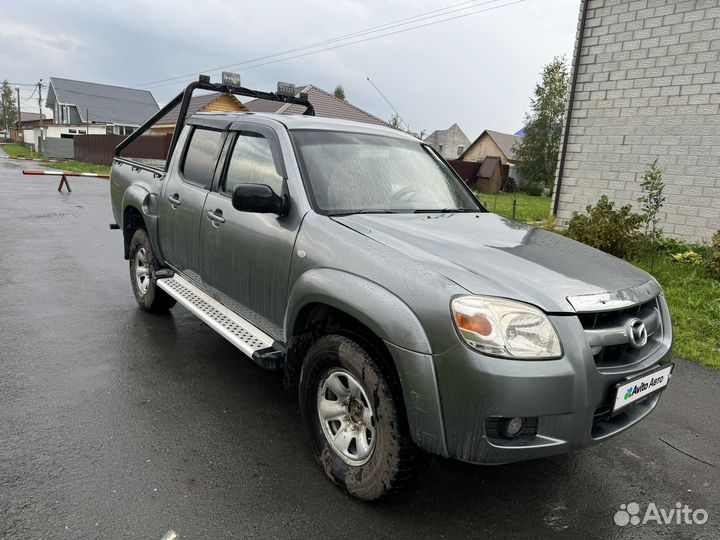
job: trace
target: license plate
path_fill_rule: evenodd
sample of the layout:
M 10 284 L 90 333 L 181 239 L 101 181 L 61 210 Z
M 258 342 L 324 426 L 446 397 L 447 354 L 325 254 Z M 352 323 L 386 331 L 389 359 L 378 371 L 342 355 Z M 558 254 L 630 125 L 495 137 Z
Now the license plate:
M 614 412 L 657 391 L 667 386 L 674 366 L 671 365 L 652 372 L 642 377 L 622 383 L 616 384 L 616 396 L 613 409 Z

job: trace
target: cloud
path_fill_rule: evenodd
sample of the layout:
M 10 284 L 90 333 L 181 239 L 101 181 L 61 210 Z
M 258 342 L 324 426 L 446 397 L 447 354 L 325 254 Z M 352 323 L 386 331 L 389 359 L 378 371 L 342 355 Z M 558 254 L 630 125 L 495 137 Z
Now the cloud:
M 375 0 L 309 0 L 301 2 L 246 0 L 124 1 L 46 2 L 29 0 L 0 7 L 4 41 L 0 54 L 1 78 L 31 82 L 56 76 L 131 86 L 250 59 L 306 45 L 451 5 L 413 0 L 390 2 Z M 308 56 L 257 67 L 252 64 L 237 67 L 246 85 L 271 90 L 278 80 L 316 84 L 330 91 L 341 82 L 351 102 L 384 119 L 393 111 L 366 79 L 369 75 L 415 131 L 442 129 L 457 121 L 471 139 L 485 129 L 512 131 L 519 129 L 540 69 L 557 54 L 571 57 L 579 8 L 579 0 L 529 0 L 515 5 Z M 182 86 L 182 82 L 151 88 L 158 102 L 167 102 Z

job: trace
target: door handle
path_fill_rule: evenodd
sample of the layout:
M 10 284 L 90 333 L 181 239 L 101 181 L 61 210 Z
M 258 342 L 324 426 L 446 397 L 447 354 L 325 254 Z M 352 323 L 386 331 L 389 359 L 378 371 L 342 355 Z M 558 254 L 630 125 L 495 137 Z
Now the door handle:
M 222 214 L 222 211 L 218 209 L 215 210 L 208 210 L 207 214 L 208 218 L 212 221 L 214 226 L 218 226 L 220 224 L 226 222 Z
M 172 205 L 177 206 L 181 205 L 181 200 L 179 194 L 178 195 L 177 193 L 167 197 L 167 199 L 171 204 Z

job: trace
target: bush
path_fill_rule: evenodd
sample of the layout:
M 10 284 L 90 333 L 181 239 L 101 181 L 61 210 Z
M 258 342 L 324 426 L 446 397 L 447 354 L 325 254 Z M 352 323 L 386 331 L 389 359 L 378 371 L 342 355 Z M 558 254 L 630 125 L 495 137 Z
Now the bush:
M 703 257 L 698 253 L 694 251 L 690 250 L 688 251 L 676 253 L 671 255 L 671 259 L 675 262 L 683 264 L 698 265 L 703 261 Z
M 543 183 L 539 182 L 530 182 L 523 187 L 521 191 L 529 195 L 534 196 L 541 196 L 543 192 L 544 187 L 545 187 Z
M 712 243 L 712 248 L 713 250 L 709 260 L 707 263 L 707 267 L 711 275 L 716 279 L 720 280 L 720 230 L 713 236 Z
M 614 209 L 615 203 L 609 200 L 605 194 L 599 200 L 596 206 L 587 205 L 585 215 L 575 213 L 568 223 L 567 233 L 569 237 L 618 257 L 628 259 L 638 251 L 640 235 L 639 228 L 643 221 L 643 216 L 632 212 L 632 205 L 624 205 L 618 210 Z

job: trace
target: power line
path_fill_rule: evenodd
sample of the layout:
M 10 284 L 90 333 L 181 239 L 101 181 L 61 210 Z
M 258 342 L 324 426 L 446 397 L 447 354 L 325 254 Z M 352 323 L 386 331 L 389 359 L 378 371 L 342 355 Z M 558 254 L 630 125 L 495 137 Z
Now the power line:
M 498 9 L 526 1 L 527 0 L 517 0 L 503 4 L 483 9 L 476 9 L 470 12 L 429 22 L 376 35 L 316 50 L 305 52 L 287 57 L 254 64 L 243 68 L 247 70 L 289 60 L 353 45 L 392 35 L 398 34 L 448 21 L 457 19 L 484 12 Z M 387 23 L 378 30 L 357 32 L 353 34 L 339 38 L 335 38 L 321 43 L 343 41 L 352 36 L 373 33 L 397 26 L 405 26 L 410 23 L 398 24 Z M 159 88 L 181 83 L 197 76 L 198 72 L 155 82 L 162 82 L 171 80 L 175 82 L 163 84 L 154 84 L 149 88 Z M 260 58 L 204 71 L 204 73 L 211 74 L 216 73 L 218 69 L 223 69 L 243 64 L 256 62 Z M 500 0 L 490 0 L 485 2 L 453 11 L 459 11 L 482 6 Z M 412 22 L 419 22 L 445 15 L 452 12 L 448 11 L 438 15 L 423 18 Z M 313 49 L 321 45 L 310 45 L 294 49 L 298 51 L 308 48 Z M 282 56 L 289 53 L 284 52 L 273 55 L 267 55 L 267 58 Z M 410 19 L 418 19 L 419 15 Z
M 237 67 L 242 65 L 297 52 L 310 48 L 313 48 L 339 41 L 378 31 L 392 27 L 408 24 L 414 20 L 437 17 L 438 15 L 427 16 L 434 13 L 443 12 L 450 12 L 467 9 L 474 6 L 467 6 L 458 9 L 458 6 L 462 6 L 475 3 L 479 0 L 467 0 L 460 3 L 426 12 L 410 17 L 394 20 L 384 24 L 336 37 L 276 53 L 204 70 L 203 73 L 206 71 L 213 72 L 220 70 Z M 148 86 L 160 83 L 197 76 L 200 72 L 193 72 L 182 75 L 140 84 L 136 86 Z M 495 3 L 501 0 L 487 0 L 478 5 Z

